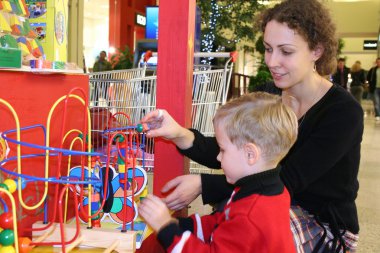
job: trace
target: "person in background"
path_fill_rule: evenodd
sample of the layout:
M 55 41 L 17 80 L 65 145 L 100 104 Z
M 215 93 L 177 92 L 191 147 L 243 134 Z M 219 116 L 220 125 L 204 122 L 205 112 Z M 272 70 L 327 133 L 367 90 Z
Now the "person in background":
M 360 61 L 356 61 L 352 66 L 350 71 L 352 82 L 351 80 L 350 91 L 351 93 L 357 101 L 361 104 L 362 98 L 363 97 L 364 85 L 366 81 L 365 71 L 361 68 L 361 63 Z
M 108 71 L 112 70 L 112 66 L 111 63 L 107 61 L 106 57 L 107 55 L 105 51 L 101 51 L 98 59 L 94 64 L 93 68 L 93 72 L 97 72 Z
M 334 85 L 323 77 L 335 71 L 336 65 L 337 39 L 335 33 L 335 27 L 328 10 L 319 0 L 286 0 L 263 12 L 261 27 L 264 34 L 265 62 L 271 73 L 275 86 L 281 93 L 283 103 L 291 108 L 298 118 L 298 136 L 296 142 L 280 163 L 281 167 L 280 176 L 290 194 L 292 203 L 290 211 L 291 225 L 295 245 L 298 252 L 355 252 L 357 247 L 359 228 L 358 216 L 355 201 L 359 189 L 358 176 L 360 157 L 360 149 L 364 127 L 363 110 L 350 93 L 339 85 Z M 158 120 L 158 111 L 151 111 L 140 121 L 155 126 L 147 132 L 147 137 L 163 137 L 174 142 L 182 154 L 199 163 L 208 167 L 217 169 L 221 166 L 217 158 L 220 149 L 214 137 L 205 136 L 196 130 L 182 127 L 165 111 Z M 162 189 L 163 194 L 167 194 L 164 199 L 169 208 L 176 210 L 184 208 L 201 193 L 204 204 L 217 203 L 231 196 L 233 188 L 223 175 L 181 175 L 168 182 Z M 250 130 L 255 133 L 257 126 L 251 125 Z
M 350 74 L 350 69 L 345 66 L 345 59 L 343 58 L 339 58 L 338 60 L 336 72 L 332 75 L 332 81 L 333 83 L 341 86 L 345 89 L 347 89 L 348 77 L 349 72 Z
M 367 75 L 367 80 L 369 83 L 369 95 L 373 102 L 375 111 L 375 117 L 376 121 L 380 121 L 380 58 L 379 56 L 376 60 L 376 65 L 370 69 Z
M 234 189 L 223 211 L 201 217 L 196 214 L 187 218 L 173 219 L 170 215 L 169 210 L 161 199 L 150 194 L 141 203 L 139 207 L 139 213 L 145 220 L 158 234 L 158 238 L 160 242 L 168 252 L 189 252 L 252 253 L 263 253 L 272 252 L 291 253 L 296 252 L 290 227 L 289 209 L 290 205 L 290 196 L 279 176 L 281 168 L 278 164 L 287 153 L 296 140 L 298 124 L 297 119 L 293 111 L 283 104 L 280 97 L 263 92 L 257 92 L 242 96 L 227 103 L 219 108 L 213 120 L 216 138 L 220 149 L 217 157 L 229 183 L 234 185 Z M 251 131 L 251 126 L 255 126 L 256 131 Z
M 106 57 L 107 55 L 105 51 L 101 51 L 98 59 L 94 64 L 92 72 L 99 72 L 108 71 L 112 70 L 112 66 L 110 62 L 107 61 Z M 94 101 L 95 106 L 98 106 L 100 102 L 100 98 L 105 100 L 107 104 L 109 103 L 108 84 L 107 82 L 102 82 L 96 87 L 97 91 L 95 93 L 94 98 L 93 98 L 95 102 Z

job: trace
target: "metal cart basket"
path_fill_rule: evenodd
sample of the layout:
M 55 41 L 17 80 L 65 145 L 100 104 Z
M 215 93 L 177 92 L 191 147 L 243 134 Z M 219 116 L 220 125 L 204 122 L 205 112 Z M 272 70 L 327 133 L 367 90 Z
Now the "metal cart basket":
M 138 123 L 143 116 L 156 108 L 156 76 L 145 76 L 140 71 L 141 77 L 131 77 L 121 71 L 110 71 L 99 74 L 94 74 L 90 75 L 90 98 L 89 105 L 92 117 L 93 142 L 95 147 L 99 149 L 104 148 L 107 144 L 107 140 L 101 136 L 104 130 L 122 125 L 134 124 Z M 207 68 L 201 71 L 199 67 L 194 69 L 193 76 L 192 103 L 192 127 L 198 130 L 207 136 L 214 136 L 212 121 L 214 115 L 219 106 L 225 103 L 232 73 L 234 60 L 230 53 L 197 53 L 194 57 L 220 57 L 229 58 L 223 69 L 217 69 Z M 144 167 L 149 172 L 153 170 L 154 164 L 154 139 L 148 140 L 145 148 Z M 192 161 L 190 167 L 190 173 L 215 173 L 215 170 L 211 170 Z M 119 114 L 115 116 L 116 120 L 111 118 L 111 115 L 117 112 L 125 113 L 129 115 L 131 121 L 128 122 L 127 118 Z M 124 72 L 132 73 L 136 73 L 145 68 L 140 68 L 131 70 L 124 70 Z

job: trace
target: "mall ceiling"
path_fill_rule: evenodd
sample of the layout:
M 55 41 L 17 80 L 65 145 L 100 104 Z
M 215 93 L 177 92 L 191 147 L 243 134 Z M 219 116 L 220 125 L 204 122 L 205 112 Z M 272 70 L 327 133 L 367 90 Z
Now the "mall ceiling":
M 378 32 L 380 21 L 380 0 L 321 0 L 327 3 L 328 7 L 332 10 L 333 16 L 337 24 L 339 35 L 345 37 L 347 36 L 351 37 L 362 36 L 373 36 L 373 34 Z M 109 9 L 109 0 L 84 0 L 84 17 L 89 20 L 94 19 L 104 19 L 104 17 L 108 17 Z M 270 2 L 276 2 L 279 0 L 270 0 Z M 352 13 L 356 13 L 355 17 L 354 19 Z M 365 16 L 367 19 L 358 18 Z M 118 2 L 123 0 L 114 0 Z M 269 0 L 263 0 L 264 2 Z

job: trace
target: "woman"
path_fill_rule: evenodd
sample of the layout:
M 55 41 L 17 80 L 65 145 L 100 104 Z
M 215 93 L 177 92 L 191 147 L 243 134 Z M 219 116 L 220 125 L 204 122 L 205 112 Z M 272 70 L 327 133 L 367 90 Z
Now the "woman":
M 361 104 L 362 96 L 363 96 L 364 86 L 363 88 L 366 79 L 364 71 L 361 67 L 361 63 L 360 61 L 356 61 L 352 66 L 350 72 L 352 81 L 350 87 L 350 91 L 351 93 L 357 101 Z
M 348 92 L 341 87 L 334 85 L 323 77 L 335 71 L 337 42 L 335 35 L 335 27 L 327 10 L 318 0 L 287 0 L 266 11 L 263 16 L 261 26 L 264 33 L 265 61 L 272 75 L 276 87 L 282 90 L 282 101 L 292 108 L 298 118 L 299 130 L 297 141 L 287 155 L 281 162 L 281 177 L 292 197 L 291 219 L 294 241 L 299 252 L 354 252 L 357 244 L 359 228 L 355 201 L 358 189 L 357 177 L 360 158 L 360 147 L 363 131 L 363 112 L 360 106 Z M 162 136 L 173 141 L 183 154 L 197 162 L 213 168 L 221 168 L 216 159 L 219 148 L 214 138 L 204 136 L 193 128 L 189 130 L 179 126 L 165 110 L 157 110 L 143 117 L 142 122 L 159 124 L 157 128 L 149 130 L 148 137 Z M 176 210 L 185 207 L 201 193 L 204 203 L 216 203 L 228 197 L 232 190 L 222 176 L 208 175 L 186 175 L 170 180 L 161 191 L 166 192 L 174 189 L 165 199 L 169 208 Z

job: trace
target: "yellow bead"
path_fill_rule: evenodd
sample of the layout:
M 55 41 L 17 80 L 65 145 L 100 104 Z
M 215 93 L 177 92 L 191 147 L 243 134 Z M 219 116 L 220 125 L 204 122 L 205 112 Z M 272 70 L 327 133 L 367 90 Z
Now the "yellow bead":
M 140 195 L 140 198 L 145 198 L 148 194 L 148 187 L 146 186 Z
M 4 246 L 0 248 L 0 253 L 14 253 L 16 252 L 14 247 L 12 246 Z
M 119 163 L 118 168 L 119 173 L 125 173 L 126 169 L 125 170 L 125 165 L 120 164 Z
M 5 186 L 6 184 L 8 188 L 10 193 L 14 193 L 16 191 L 17 187 L 17 182 L 16 184 L 15 180 L 11 179 L 6 179 L 4 182 Z

